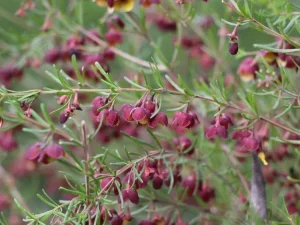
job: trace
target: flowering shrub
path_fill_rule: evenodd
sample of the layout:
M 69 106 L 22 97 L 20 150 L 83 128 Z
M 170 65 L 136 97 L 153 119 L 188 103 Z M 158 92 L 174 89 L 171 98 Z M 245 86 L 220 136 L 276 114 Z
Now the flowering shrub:
M 40 224 L 63 225 L 100 225 L 104 224 L 173 225 L 197 224 L 201 225 L 234 224 L 299 224 L 300 206 L 300 103 L 299 74 L 300 56 L 299 23 L 299 2 L 291 0 L 266 1 L 262 0 L 109 0 L 47 1 L 21 0 L 0 2 L 1 32 L 0 47 L 0 148 L 1 156 L 0 177 L 0 225 Z

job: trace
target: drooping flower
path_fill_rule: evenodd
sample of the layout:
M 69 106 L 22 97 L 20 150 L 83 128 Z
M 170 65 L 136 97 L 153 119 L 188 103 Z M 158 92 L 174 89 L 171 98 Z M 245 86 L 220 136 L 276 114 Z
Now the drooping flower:
M 58 144 L 54 143 L 52 143 L 48 145 L 45 146 L 45 143 L 39 142 L 37 142 L 29 147 L 26 152 L 25 154 L 25 158 L 28 160 L 33 161 L 39 163 L 48 164 L 54 161 L 63 157 L 64 157 L 65 153 L 65 152 L 62 146 Z
M 239 66 L 237 73 L 240 75 L 242 80 L 247 82 L 252 80 L 256 79 L 256 73 L 259 69 L 259 68 L 254 58 L 249 57 L 245 59 L 244 59 Z
M 112 10 L 122 10 L 126 12 L 131 11 L 133 9 L 134 5 L 134 0 L 96 0 L 96 3 L 100 6 L 106 6 L 110 8 Z

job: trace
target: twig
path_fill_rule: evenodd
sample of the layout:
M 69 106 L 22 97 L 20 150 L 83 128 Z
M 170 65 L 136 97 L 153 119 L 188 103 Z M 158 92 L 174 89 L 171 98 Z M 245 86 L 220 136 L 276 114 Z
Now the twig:
M 89 152 L 87 140 L 87 134 L 86 125 L 85 121 L 82 121 L 82 144 L 85 157 L 85 179 L 86 197 L 86 201 L 87 207 L 89 206 L 90 202 L 89 200 L 90 196 L 90 190 L 89 173 Z M 88 211 L 88 215 L 89 225 L 92 225 L 92 222 L 90 213 Z
M 214 103 L 225 106 L 232 109 L 236 110 L 242 113 L 247 113 L 253 116 L 258 117 L 255 114 L 248 112 L 241 108 L 232 104 L 230 104 L 226 102 L 217 102 L 213 99 L 198 95 L 191 96 L 200 99 L 206 101 Z M 300 136 L 300 132 L 297 131 L 283 125 L 273 120 L 261 116 L 260 115 L 258 119 L 259 119 L 287 131 L 296 135 Z M 75 89 L 71 90 L 74 92 L 87 93 L 92 93 L 107 92 L 111 93 L 113 91 L 110 89 Z M 154 92 L 158 92 L 162 94 L 166 93 L 178 95 L 186 95 L 185 93 L 178 91 L 161 88 L 159 88 L 157 89 L 150 90 Z M 143 88 L 145 89 L 135 88 L 118 88 L 114 91 L 121 92 L 150 92 L 150 91 L 149 89 Z M 64 92 L 68 93 L 71 91 L 68 89 L 65 89 L 61 90 L 53 90 L 49 91 L 37 90 L 33 90 L 31 91 L 36 92 L 38 91 L 39 94 L 57 94 L 58 92 L 62 93 Z M 7 93 L 6 94 L 0 93 L 0 97 L 13 96 L 17 96 L 21 94 L 23 97 L 22 90 L 21 92 L 17 92 Z M 31 122 L 32 122 L 36 123 L 37 122 L 31 119 L 27 119 Z

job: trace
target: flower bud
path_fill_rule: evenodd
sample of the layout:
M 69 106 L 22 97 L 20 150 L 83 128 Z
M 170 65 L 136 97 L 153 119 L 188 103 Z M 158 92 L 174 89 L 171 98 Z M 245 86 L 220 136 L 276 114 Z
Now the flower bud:
M 230 54 L 232 55 L 236 55 L 238 52 L 238 43 L 234 42 L 232 43 L 230 43 L 229 50 Z

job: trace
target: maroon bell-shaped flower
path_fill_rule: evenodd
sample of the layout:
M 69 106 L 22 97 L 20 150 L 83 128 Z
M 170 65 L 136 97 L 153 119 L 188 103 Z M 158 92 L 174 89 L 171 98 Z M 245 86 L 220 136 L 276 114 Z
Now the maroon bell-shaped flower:
M 111 220 L 111 225 L 123 225 L 123 218 L 121 216 L 118 215 L 114 216 Z
M 203 201 L 207 203 L 208 202 L 213 198 L 215 197 L 215 190 L 207 184 L 204 184 L 201 189 L 201 190 L 198 191 L 198 193 L 200 197 Z
M 107 99 L 101 96 L 98 96 L 94 98 L 92 102 L 92 111 L 95 116 L 98 116 L 100 112 L 99 110 L 98 112 L 98 109 L 104 106 L 105 104 L 106 106 L 107 100 Z
M 132 113 L 131 113 L 132 111 L 135 107 L 131 105 L 127 104 L 124 104 L 121 109 L 122 112 L 123 110 L 123 117 L 125 121 L 130 122 L 134 121 L 134 119 L 132 117 Z
M 40 162 L 44 164 L 48 164 L 54 161 L 63 157 L 64 157 L 65 153 L 65 152 L 62 146 L 58 144 L 54 143 L 45 146 L 45 144 L 41 142 L 39 142 L 30 146 L 25 154 L 25 158 L 28 160 L 40 163 Z
M 190 196 L 192 196 L 196 187 L 197 181 L 195 174 L 191 174 L 193 175 L 187 176 L 187 177 L 183 179 L 182 183 L 182 187 L 185 189 L 187 189 L 187 194 Z
M 121 44 L 123 41 L 123 36 L 121 32 L 115 29 L 110 29 L 105 35 L 107 42 L 111 45 Z
M 44 164 L 48 164 L 58 159 L 62 158 L 65 154 L 65 153 L 64 149 L 60 145 L 53 143 L 54 144 L 47 145 L 40 153 L 38 158 L 38 162 L 40 162 Z
M 168 125 L 168 118 L 166 114 L 165 113 L 161 113 L 161 112 L 159 113 L 152 118 L 151 117 L 149 124 L 147 125 L 151 128 L 153 128 L 157 127 L 158 123 L 159 124 L 163 125 L 167 127 Z
M 68 106 L 60 115 L 60 123 L 63 124 L 67 121 L 70 116 L 73 115 L 73 111 L 75 111 L 70 107 Z
M 59 48 L 54 48 L 49 50 L 45 53 L 44 57 L 44 61 L 48 63 L 53 64 L 57 62 L 61 57 L 61 52 Z
M 125 25 L 125 24 L 121 19 L 119 16 L 114 16 L 108 20 L 107 24 L 109 29 L 124 29 Z
M 250 136 L 251 134 L 249 131 L 245 130 L 237 130 L 233 132 L 232 135 L 232 139 L 235 140 L 240 140 Z
M 136 189 L 130 188 L 128 185 L 126 189 L 122 190 L 121 194 L 123 199 L 123 202 L 127 202 L 128 200 L 134 204 L 138 204 L 139 203 L 139 199 L 138 192 L 137 193 Z M 122 197 L 118 196 L 118 203 L 121 203 L 121 198 Z
M 146 109 L 142 107 L 136 107 L 131 110 L 131 115 L 134 120 L 139 123 L 145 125 L 143 124 L 148 124 L 150 120 L 150 112 Z
M 29 147 L 25 153 L 25 158 L 28 160 L 37 162 L 38 160 L 38 158 L 42 150 L 45 145 L 45 144 L 41 142 L 38 142 L 30 146 Z
M 261 148 L 262 142 L 261 144 L 261 140 L 258 136 L 257 138 L 253 133 L 248 137 L 247 137 L 242 140 L 242 144 L 250 151 L 257 151 Z
M 15 134 L 14 134 L 13 130 L 6 130 L 8 131 L 1 132 L 0 135 L 0 149 L 1 149 L 5 151 L 9 152 L 17 148 L 18 146 L 18 144 L 15 138 Z M 0 122 L 1 124 L 1 120 Z
M 194 152 L 194 149 L 191 149 L 192 145 L 193 145 L 192 141 L 188 138 L 183 136 L 183 137 L 178 138 L 174 138 L 173 141 L 173 143 L 176 147 L 177 151 L 182 152 L 180 153 L 184 153 L 188 152 L 186 153 L 191 154 Z
M 195 125 L 200 123 L 196 114 L 192 112 L 176 112 L 173 117 L 173 121 L 172 122 L 175 127 L 179 126 L 180 127 L 187 128 L 191 128 L 195 126 Z
M 120 122 L 120 118 L 117 111 L 113 110 L 109 110 L 111 111 L 108 111 L 106 115 L 105 120 L 109 126 L 113 127 L 118 126 Z
M 154 189 L 161 189 L 163 185 L 163 180 L 162 176 L 161 176 L 156 173 L 155 173 L 152 180 L 152 185 Z
M 229 116 L 225 114 L 223 114 L 220 116 L 218 115 L 212 123 L 214 125 L 209 126 L 205 131 L 205 135 L 207 139 L 211 139 L 215 137 L 216 135 L 224 139 L 225 139 L 228 137 L 228 133 L 227 131 L 229 124 L 232 124 L 231 120 Z
M 244 59 L 239 66 L 238 69 L 237 73 L 240 75 L 242 80 L 248 82 L 246 81 L 250 81 L 256 79 L 256 73 L 259 69 L 258 65 L 255 60 L 254 58 L 249 57 L 245 59 Z
M 226 127 L 220 126 L 212 125 L 206 129 L 205 134 L 205 135 L 207 139 L 211 139 L 216 135 L 217 135 L 222 138 L 225 139 L 227 138 L 228 134 L 226 129 L 224 128 Z
M 159 16 L 161 17 L 156 17 L 154 21 L 156 25 L 160 30 L 165 31 L 175 31 L 177 28 L 176 22 L 173 21 L 168 18 L 169 17 L 163 16 Z

